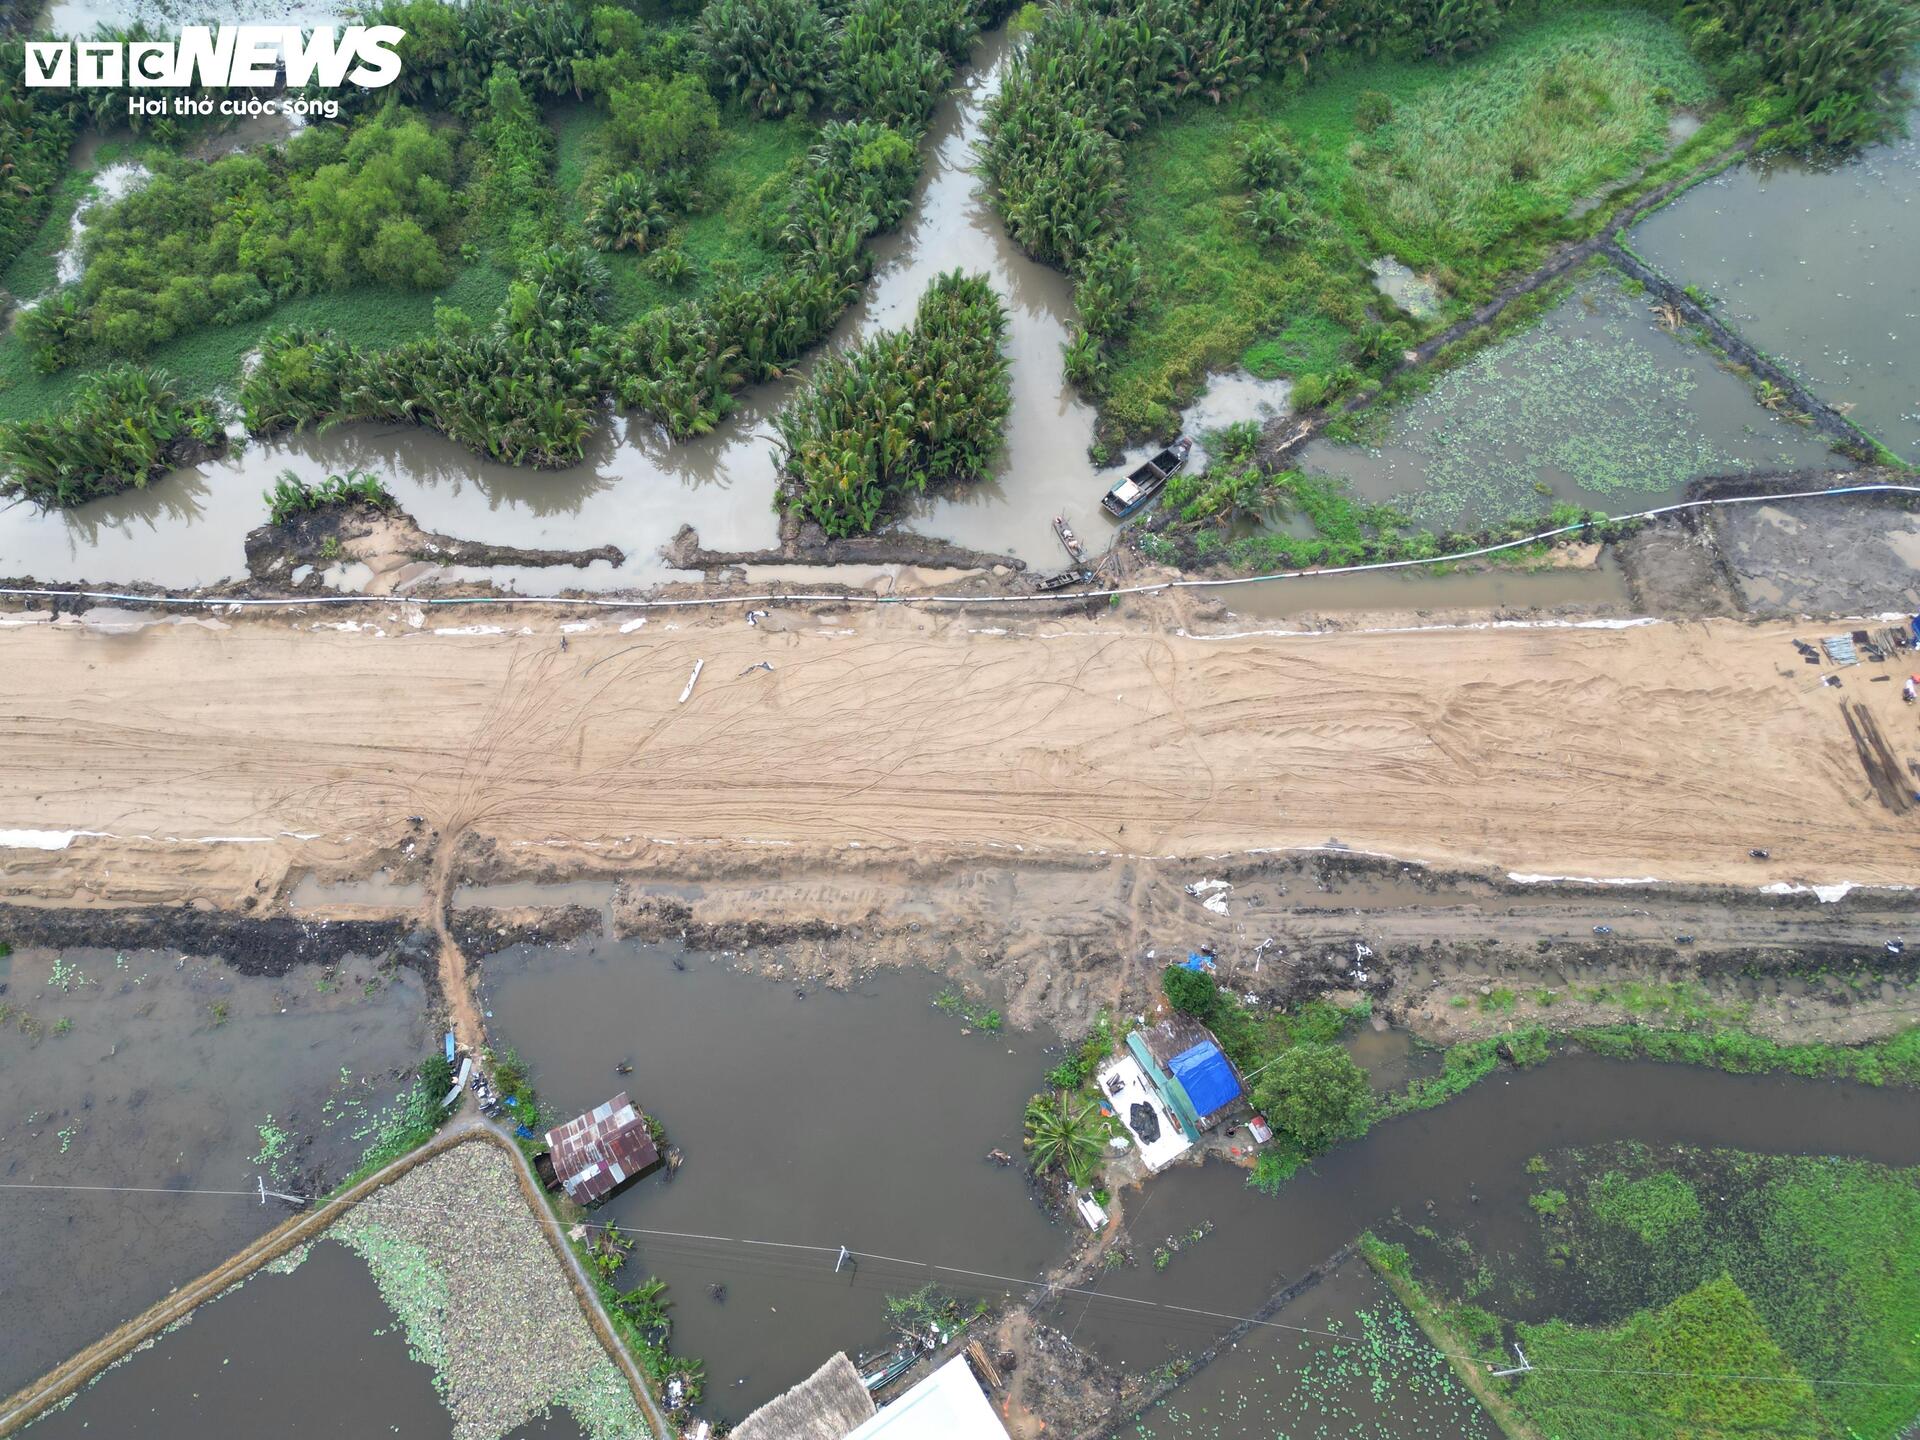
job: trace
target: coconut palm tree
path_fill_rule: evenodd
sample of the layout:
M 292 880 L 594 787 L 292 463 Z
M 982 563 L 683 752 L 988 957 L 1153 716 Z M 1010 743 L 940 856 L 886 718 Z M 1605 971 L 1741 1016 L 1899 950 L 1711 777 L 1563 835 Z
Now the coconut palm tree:
M 1037 1173 L 1056 1168 L 1060 1169 L 1076 1184 L 1084 1184 L 1091 1179 L 1102 1153 L 1102 1135 L 1094 1101 L 1077 1101 L 1065 1091 L 1050 1095 L 1037 1095 L 1028 1102 L 1025 1114 L 1025 1148 Z

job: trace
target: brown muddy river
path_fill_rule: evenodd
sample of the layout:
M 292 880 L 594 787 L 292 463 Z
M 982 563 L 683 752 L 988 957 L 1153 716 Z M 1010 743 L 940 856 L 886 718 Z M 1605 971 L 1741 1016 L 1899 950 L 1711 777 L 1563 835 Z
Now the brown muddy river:
M 394 1074 L 425 1053 L 423 985 L 409 970 L 377 975 L 369 963 L 348 961 L 321 991 L 316 967 L 299 968 L 283 978 L 251 977 L 173 951 L 22 950 L 0 960 L 1 1004 L 10 1007 L 0 1043 L 0 1179 L 12 1186 L 131 1186 L 164 1192 L 0 1189 L 0 1391 L 11 1391 L 222 1260 L 286 1217 L 283 1206 L 258 1202 L 256 1176 L 289 1193 L 312 1193 L 316 1176 L 340 1178 L 369 1143 L 356 1135 L 401 1086 Z M 277 1148 L 260 1133 L 267 1124 L 289 1138 Z
M 1910 1091 L 1777 1076 L 1739 1076 L 1688 1067 L 1564 1055 L 1530 1071 L 1498 1074 L 1436 1110 L 1384 1122 L 1361 1141 L 1330 1152 L 1270 1198 L 1245 1186 L 1242 1172 L 1222 1164 L 1174 1169 L 1127 1196 L 1126 1216 L 1140 1265 L 1108 1273 L 1091 1294 L 1064 1297 L 1054 1320 L 1110 1361 L 1142 1370 L 1207 1346 L 1231 1328 L 1231 1321 L 1101 1300 L 1108 1294 L 1209 1310 L 1225 1317 L 1251 1315 L 1273 1294 L 1371 1227 L 1384 1226 L 1398 1213 L 1468 1238 L 1479 1255 L 1524 1248 L 1538 1233 L 1538 1218 L 1528 1209 L 1526 1159 L 1537 1153 L 1622 1139 L 1661 1145 L 1721 1146 L 1759 1152 L 1840 1154 L 1901 1166 L 1920 1162 L 1920 1097 Z M 1165 1237 L 1210 1221 L 1214 1230 L 1156 1272 L 1146 1258 Z
M 677 1176 L 651 1175 L 600 1208 L 596 1219 L 675 1235 L 642 1235 L 619 1283 L 628 1288 L 652 1272 L 670 1283 L 674 1349 L 705 1361 L 709 1413 L 733 1421 L 807 1375 L 837 1348 L 856 1353 L 889 1338 L 884 1301 L 936 1279 L 952 1295 L 996 1299 L 1019 1286 L 975 1285 L 870 1258 L 835 1275 L 836 1247 L 1021 1277 L 1036 1276 L 1064 1254 L 1064 1236 L 1031 1201 L 1019 1172 L 986 1161 L 989 1150 L 1019 1151 L 1022 1107 L 1053 1062 L 1029 1033 L 962 1034 L 963 1023 L 929 1005 L 942 982 L 923 972 L 877 974 L 844 994 L 733 973 L 724 959 L 663 945 L 599 942 L 570 949 L 518 948 L 487 958 L 483 993 L 496 1043 L 513 1046 L 532 1067 L 543 1110 L 566 1118 L 623 1091 L 661 1122 L 686 1159 Z M 745 1239 L 828 1247 L 826 1253 L 743 1245 Z
M 293 1440 L 334 1440 L 381 1435 L 446 1440 L 453 1424 L 435 1389 L 431 1367 L 411 1357 L 404 1333 L 386 1306 L 365 1264 L 342 1244 L 322 1242 L 290 1273 L 263 1272 L 194 1312 L 191 1320 L 97 1379 L 68 1405 L 28 1427 L 33 1440 L 105 1436 L 135 1440 L 195 1440 L 199 1437 L 277 1436 Z M 562 1411 L 517 1429 L 506 1440 L 580 1440 L 584 1432 Z

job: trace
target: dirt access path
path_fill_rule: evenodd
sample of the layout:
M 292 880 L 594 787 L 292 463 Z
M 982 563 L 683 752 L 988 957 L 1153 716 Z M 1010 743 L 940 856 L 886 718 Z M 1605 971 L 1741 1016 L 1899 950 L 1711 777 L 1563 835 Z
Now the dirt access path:
M 751 627 L 735 616 L 576 632 L 563 652 L 558 617 L 517 612 L 512 633 L 426 627 L 396 609 L 355 628 L 301 628 L 281 618 L 107 635 L 45 624 L 0 632 L 9 689 L 0 719 L 0 830 L 57 832 L 0 849 L 0 895 L 63 904 L 184 902 L 264 907 L 294 869 L 352 870 L 406 854 L 444 870 L 452 841 L 485 837 L 505 856 L 590 855 L 635 871 L 773 852 L 803 866 L 857 846 L 913 858 L 1007 853 L 1197 855 L 1338 843 L 1459 868 L 1754 885 L 1767 881 L 1911 883 L 1920 878 L 1920 810 L 1898 816 L 1874 798 L 1840 705 L 1864 705 L 1902 765 L 1920 756 L 1920 714 L 1864 665 L 1828 689 L 1790 647 L 1791 627 L 1732 623 L 1192 636 L 1117 614 L 1066 622 L 895 609 L 778 613 Z

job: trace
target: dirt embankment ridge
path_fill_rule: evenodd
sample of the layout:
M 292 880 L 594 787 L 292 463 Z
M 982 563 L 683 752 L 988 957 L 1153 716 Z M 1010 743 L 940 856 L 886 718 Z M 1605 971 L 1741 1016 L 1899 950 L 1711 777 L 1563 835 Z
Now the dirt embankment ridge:
M 1920 817 L 1892 813 L 1873 795 L 1840 705 L 1865 706 L 1896 756 L 1920 757 L 1920 716 L 1864 665 L 1828 689 L 1794 651 L 1790 627 L 1725 622 L 1193 636 L 1120 617 L 1000 624 L 899 610 L 780 612 L 752 627 L 731 616 L 562 635 L 551 616 L 520 626 L 301 628 L 280 618 L 112 635 L 35 625 L 0 633 L 15 683 L 0 725 L 0 816 L 15 843 L 0 852 L 0 893 L 43 903 L 206 903 L 225 909 L 274 896 L 292 868 L 350 872 L 418 845 L 489 839 L 504 852 L 589 854 L 631 871 L 782 851 L 796 863 L 868 849 L 904 856 L 1214 855 L 1333 843 L 1463 869 L 1701 883 L 1912 883 L 1920 873 Z

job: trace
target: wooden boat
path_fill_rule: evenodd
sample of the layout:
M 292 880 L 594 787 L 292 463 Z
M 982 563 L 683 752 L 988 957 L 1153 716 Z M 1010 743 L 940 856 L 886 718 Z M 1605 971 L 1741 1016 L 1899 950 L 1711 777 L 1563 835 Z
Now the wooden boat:
M 1182 435 L 1171 445 L 1137 467 L 1111 489 L 1102 499 L 1102 508 L 1115 519 L 1125 519 L 1135 514 L 1157 495 L 1169 477 L 1185 463 L 1191 451 L 1193 440 Z
M 876 1391 L 891 1383 L 912 1366 L 918 1356 L 911 1348 L 901 1346 L 893 1349 L 860 1356 L 856 1362 L 864 1387 L 870 1392 Z
M 1077 584 L 1090 583 L 1093 577 L 1089 571 L 1076 569 L 1067 569 L 1040 579 L 1036 584 L 1039 591 L 1049 593 L 1069 588 Z
M 1085 565 L 1085 549 L 1084 545 L 1063 516 L 1056 516 L 1053 521 L 1053 526 L 1071 560 L 1077 565 Z

